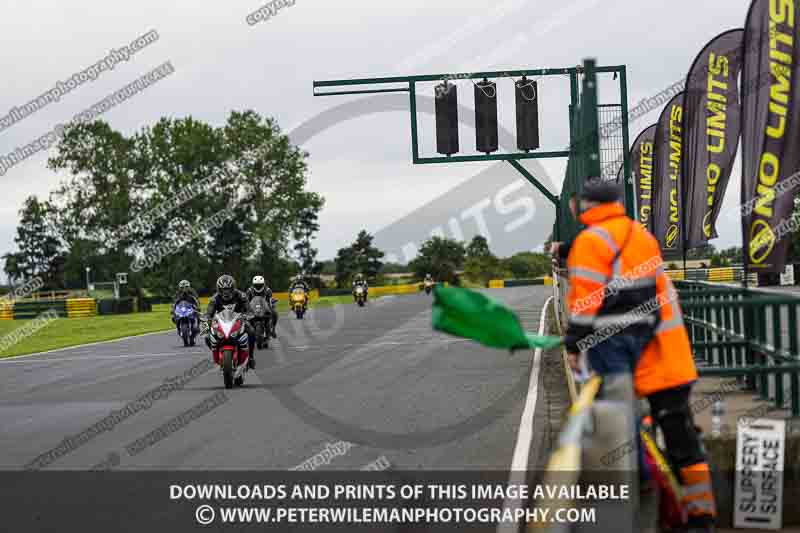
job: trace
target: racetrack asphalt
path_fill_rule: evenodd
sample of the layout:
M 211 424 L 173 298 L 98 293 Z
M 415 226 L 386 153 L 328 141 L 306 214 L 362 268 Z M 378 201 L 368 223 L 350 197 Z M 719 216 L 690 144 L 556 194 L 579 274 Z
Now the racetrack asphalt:
M 26 467 L 82 470 L 95 467 L 123 470 L 287 470 L 330 450 L 319 469 L 358 469 L 376 461 L 397 470 L 507 470 L 512 461 L 522 413 L 529 391 L 533 352 L 524 350 L 511 355 L 431 330 L 431 296 L 417 295 L 380 298 L 361 308 L 349 304 L 311 310 L 302 321 L 287 314 L 280 316 L 278 342 L 257 353 L 257 371 L 247 373 L 244 387 L 225 391 L 219 370 L 211 369 L 142 407 L 86 439 L 76 438 L 88 427 L 211 357 L 204 344 L 185 349 L 175 333 L 162 333 L 0 361 L 0 469 L 15 470 Z M 534 331 L 550 287 L 522 287 L 488 291 L 491 295 L 531 318 L 525 326 Z M 540 460 L 543 433 L 537 404 L 529 463 Z M 177 425 L 167 425 L 187 411 L 194 414 Z M 141 446 L 156 429 L 157 438 Z M 56 456 L 46 453 L 62 445 Z

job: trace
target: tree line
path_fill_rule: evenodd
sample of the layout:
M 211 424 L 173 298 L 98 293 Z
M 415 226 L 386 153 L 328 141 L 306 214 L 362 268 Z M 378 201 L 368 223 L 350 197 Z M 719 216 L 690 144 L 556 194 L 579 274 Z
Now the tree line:
M 464 281 L 474 284 L 485 285 L 489 280 L 513 278 L 518 279 L 534 278 L 546 274 L 551 268 L 550 258 L 546 254 L 531 252 L 520 252 L 508 258 L 498 258 L 491 251 L 487 239 L 480 235 L 475 236 L 468 244 L 458 241 L 437 236 L 432 237 L 421 245 L 418 255 L 408 265 L 384 264 L 381 260 L 385 254 L 373 246 L 373 237 L 363 229 L 350 246 L 340 249 L 334 261 L 324 264 L 322 272 L 334 275 L 338 287 L 348 287 L 354 276 L 360 273 L 373 282 L 382 282 L 385 274 L 392 272 L 410 273 L 419 281 L 428 273 L 438 281 L 459 285 Z
M 383 263 L 384 253 L 373 246 L 373 236 L 363 229 L 352 244 L 339 250 L 333 261 L 321 262 L 312 243 L 319 230 L 319 215 L 325 200 L 318 194 L 307 190 L 307 153 L 292 145 L 275 121 L 253 111 L 231 112 L 224 125 L 216 127 L 192 118 L 164 118 L 127 136 L 103 121 L 70 126 L 47 161 L 48 168 L 66 176 L 46 199 L 29 196 L 22 207 L 14 241 L 17 249 L 4 255 L 4 270 L 13 285 L 39 277 L 47 290 L 86 288 L 86 268 L 90 269 L 91 281 L 113 281 L 118 272 L 127 272 L 129 287 L 140 294 L 143 288 L 160 297 L 172 296 L 179 280 L 188 278 L 201 294 L 213 292 L 218 275 L 229 272 L 244 287 L 253 275 L 262 274 L 276 291 L 287 288 L 291 277 L 301 271 L 313 285 L 321 286 L 320 274 L 331 273 L 338 287 L 349 287 L 355 274 L 361 273 L 374 283 L 390 272 L 410 272 L 419 279 L 429 273 L 437 280 L 458 284 L 462 276 L 472 283 L 485 284 L 490 278 L 535 277 L 548 272 L 549 260 L 544 254 L 525 252 L 503 259 L 494 257 L 485 238 L 477 235 L 469 244 L 435 236 L 423 243 L 418 256 L 407 265 Z M 190 234 L 193 239 L 139 272 L 132 271 L 132 264 L 168 242 L 185 240 Z M 193 231 L 223 211 L 232 213 L 223 223 L 195 236 Z
M 287 287 L 291 276 L 302 269 L 312 276 L 322 270 L 311 242 L 319 228 L 318 215 L 325 202 L 319 194 L 306 190 L 307 154 L 291 144 L 274 120 L 252 111 L 232 112 L 223 126 L 215 127 L 190 117 L 179 119 L 165 118 L 128 136 L 101 121 L 69 127 L 48 161 L 48 169 L 67 175 L 47 199 L 28 197 L 22 207 L 15 239 L 16 251 L 4 255 L 4 269 L 12 283 L 40 276 L 48 289 L 74 289 L 86 287 L 85 269 L 89 267 L 94 281 L 113 281 L 117 272 L 128 272 L 130 288 L 146 288 L 159 295 L 172 295 L 179 280 L 188 279 L 202 292 L 212 292 L 216 278 L 223 272 L 232 274 L 243 286 L 256 273 L 265 275 L 277 289 Z M 167 240 L 180 239 L 222 210 L 232 210 L 233 216 L 144 271 L 132 273 L 130 264 Z M 145 224 L 135 224 L 136 219 L 157 210 L 162 214 Z M 212 186 L 200 187 L 211 180 Z

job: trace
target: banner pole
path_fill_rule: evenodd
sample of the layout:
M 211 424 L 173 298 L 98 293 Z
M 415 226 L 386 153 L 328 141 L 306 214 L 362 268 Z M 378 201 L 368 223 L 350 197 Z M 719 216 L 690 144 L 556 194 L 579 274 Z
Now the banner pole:
M 744 246 L 742 247 L 743 253 L 742 252 L 743 268 L 743 273 L 744 275 L 742 283 L 744 289 L 746 290 L 749 288 L 748 283 L 748 266 L 744 251 Z

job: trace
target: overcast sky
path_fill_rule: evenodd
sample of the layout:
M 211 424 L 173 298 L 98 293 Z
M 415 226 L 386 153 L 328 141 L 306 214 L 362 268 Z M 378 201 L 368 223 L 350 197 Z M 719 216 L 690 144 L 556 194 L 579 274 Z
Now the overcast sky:
M 312 97 L 312 80 L 574 66 L 586 57 L 596 57 L 601 64 L 627 64 L 630 108 L 684 77 L 695 55 L 711 38 L 725 30 L 743 26 L 748 0 L 673 0 L 669 2 L 642 2 L 631 0 L 444 0 L 368 1 L 296 0 L 269 19 L 251 26 L 245 18 L 265 4 L 257 0 L 222 2 L 140 0 L 133 2 L 82 0 L 6 0 L 0 30 L 5 48 L 0 60 L 4 89 L 0 95 L 0 117 L 150 30 L 156 30 L 161 38 L 114 69 L 78 87 L 63 98 L 0 133 L 0 156 L 28 143 L 164 62 L 171 61 L 176 72 L 102 116 L 115 128 L 129 134 L 164 117 L 190 116 L 219 127 L 231 110 L 252 109 L 275 118 L 284 130 L 290 133 L 327 110 L 363 97 Z M 303 141 L 302 147 L 310 153 L 310 187 L 326 198 L 317 245 L 322 258 L 330 258 L 362 228 L 376 232 L 489 168 L 490 164 L 411 165 L 408 111 L 399 110 L 345 120 Z M 48 170 L 44 151 L 9 170 L 1 179 L 6 183 L 0 210 L 0 254 L 12 250 L 19 209 L 25 197 L 33 193 L 44 199 L 63 177 Z M 563 149 L 567 142 L 568 79 L 559 77 L 541 80 L 540 102 L 542 149 Z M 740 219 L 722 212 L 718 247 L 740 243 Z M 513 93 L 499 88 L 500 124 L 513 132 Z M 433 154 L 434 123 L 422 108 L 419 123 L 423 154 Z M 565 170 L 564 160 L 541 160 L 547 175 L 540 177 L 557 191 Z M 739 168 L 737 164 L 726 198 L 725 207 L 735 206 L 739 197 Z M 658 109 L 630 124 L 631 139 L 658 118 Z M 461 128 L 462 151 L 474 150 L 474 132 Z M 600 99 L 608 103 L 618 102 L 613 86 L 602 84 Z M 460 103 L 472 108 L 471 85 L 462 82 Z M 419 89 L 432 97 L 433 84 Z

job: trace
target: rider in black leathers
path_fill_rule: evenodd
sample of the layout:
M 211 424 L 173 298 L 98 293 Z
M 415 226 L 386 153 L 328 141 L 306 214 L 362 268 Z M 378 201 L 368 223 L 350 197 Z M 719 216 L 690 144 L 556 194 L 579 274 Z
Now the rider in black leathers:
M 174 312 L 176 305 L 182 301 L 188 302 L 195 306 L 195 308 L 199 310 L 200 306 L 198 294 L 191 286 L 189 280 L 181 280 L 178 286 L 178 290 L 175 296 L 171 309 L 171 316 L 173 323 L 175 323 L 177 329 L 177 321 Z M 178 332 L 180 334 L 179 329 Z
M 291 284 L 289 288 L 289 292 L 290 292 L 297 288 L 302 288 L 307 294 L 310 290 L 310 287 L 301 275 L 297 274 L 293 279 Z
M 224 306 L 233 304 L 235 312 L 244 314 L 247 319 L 243 322 L 248 336 L 249 358 L 249 368 L 255 368 L 255 361 L 254 357 L 255 349 L 255 331 L 249 320 L 250 315 L 249 302 L 245 293 L 235 289 L 235 281 L 232 276 L 226 274 L 221 276 L 217 281 L 217 292 L 210 298 L 207 310 L 205 316 L 206 321 L 210 323 L 211 320 L 216 313 L 223 310 Z M 211 350 L 210 340 L 206 335 L 206 344 Z
M 277 338 L 276 331 L 276 327 L 278 319 L 278 314 L 276 306 L 272 303 L 273 295 L 271 288 L 265 284 L 264 276 L 255 276 L 250 287 L 246 291 L 247 302 L 249 302 L 256 296 L 261 296 L 265 298 L 270 307 L 271 315 L 271 330 L 270 334 L 273 338 Z
M 289 287 L 288 292 L 291 293 L 296 289 L 302 289 L 306 296 L 306 305 L 308 301 L 308 295 L 310 290 L 310 286 L 305 280 L 303 274 L 298 274 L 293 278 Z

